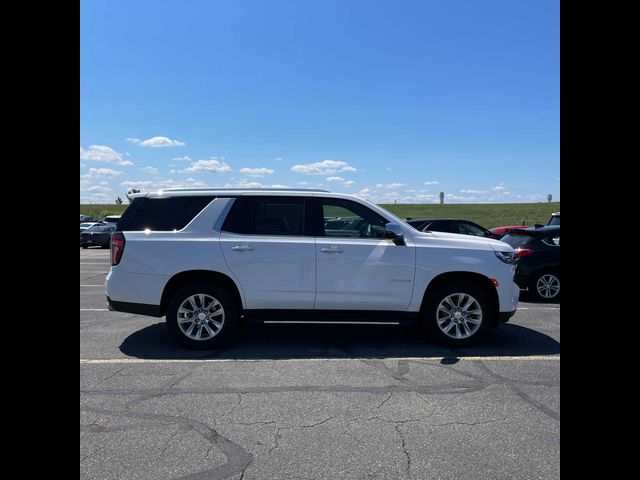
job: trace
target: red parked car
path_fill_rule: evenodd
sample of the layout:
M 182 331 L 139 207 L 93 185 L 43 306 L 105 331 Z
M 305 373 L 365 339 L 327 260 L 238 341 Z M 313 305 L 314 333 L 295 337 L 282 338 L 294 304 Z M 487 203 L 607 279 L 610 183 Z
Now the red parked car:
M 490 229 L 490 231 L 494 234 L 499 236 L 500 237 L 506 235 L 508 229 L 523 229 L 530 228 L 529 226 L 517 225 L 513 226 L 509 226 L 495 227 Z

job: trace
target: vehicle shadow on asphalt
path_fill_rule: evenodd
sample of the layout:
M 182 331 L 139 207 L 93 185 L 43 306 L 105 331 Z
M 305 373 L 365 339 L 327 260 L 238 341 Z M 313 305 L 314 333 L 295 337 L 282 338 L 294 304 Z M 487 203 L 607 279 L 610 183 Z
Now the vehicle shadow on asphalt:
M 421 336 L 411 328 L 382 325 L 277 325 L 247 324 L 243 326 L 233 343 L 214 350 L 200 351 L 189 350 L 177 344 L 168 331 L 166 324 L 162 322 L 154 324 L 135 332 L 126 338 L 120 346 L 120 351 L 130 357 L 146 359 L 279 359 L 417 357 L 500 356 L 552 355 L 560 353 L 560 343 L 550 336 L 522 326 L 509 324 L 501 325 L 499 329 L 491 331 L 482 344 L 473 347 L 453 349 L 443 347 Z

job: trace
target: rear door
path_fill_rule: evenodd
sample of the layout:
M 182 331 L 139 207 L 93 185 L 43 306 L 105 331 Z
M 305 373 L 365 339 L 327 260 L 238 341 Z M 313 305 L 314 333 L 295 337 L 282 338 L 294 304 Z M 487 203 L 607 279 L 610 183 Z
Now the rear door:
M 258 196 L 249 195 L 236 198 L 221 228 L 220 244 L 227 264 L 240 283 L 248 309 L 313 309 L 316 285 L 316 267 L 314 238 L 309 233 L 306 219 L 309 199 L 304 197 L 294 197 Z

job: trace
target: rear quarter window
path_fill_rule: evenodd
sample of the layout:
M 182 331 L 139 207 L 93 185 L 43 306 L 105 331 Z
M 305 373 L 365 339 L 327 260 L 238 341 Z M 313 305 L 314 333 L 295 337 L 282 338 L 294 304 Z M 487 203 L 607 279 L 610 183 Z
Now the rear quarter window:
M 182 197 L 150 198 L 142 197 L 135 198 L 122 216 L 117 225 L 117 229 L 123 231 L 143 231 L 147 229 L 151 231 L 174 231 L 181 230 L 213 200 L 215 196 L 186 196 Z
M 507 243 L 512 247 L 516 248 L 525 244 L 532 238 L 528 236 L 518 235 L 512 235 L 506 234 L 508 235 L 503 236 L 500 240 Z

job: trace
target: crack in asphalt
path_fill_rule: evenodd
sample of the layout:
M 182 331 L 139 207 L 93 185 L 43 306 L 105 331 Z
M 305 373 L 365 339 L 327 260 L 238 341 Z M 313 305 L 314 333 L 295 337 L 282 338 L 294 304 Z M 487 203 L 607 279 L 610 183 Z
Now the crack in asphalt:
M 404 433 L 400 430 L 402 423 L 398 422 L 394 428 L 398 434 L 400 438 L 401 442 L 401 447 L 406 458 L 406 472 L 407 478 L 412 479 L 410 470 L 411 466 L 411 458 L 408 450 L 406 445 L 406 441 Z
M 327 422 L 331 420 L 336 417 L 329 417 L 324 420 L 310 425 L 295 425 L 279 427 L 277 424 L 277 421 L 270 422 L 266 422 L 265 424 L 274 423 L 276 428 L 274 438 L 274 446 L 269 449 L 268 454 L 270 454 L 274 451 L 280 447 L 279 441 L 282 436 L 281 432 L 284 430 L 289 430 L 297 428 L 314 428 Z
M 138 398 L 126 404 L 127 408 L 153 398 L 190 394 L 234 394 L 238 397 L 236 405 L 216 421 L 222 424 L 245 426 L 274 426 L 273 445 L 268 449 L 267 456 L 279 449 L 284 430 L 314 428 L 328 422 L 336 417 L 332 416 L 311 424 L 279 425 L 277 420 L 265 420 L 250 422 L 238 422 L 220 421 L 236 412 L 240 408 L 245 394 L 298 392 L 351 393 L 366 393 L 387 396 L 365 412 L 373 412 L 380 409 L 389 402 L 395 393 L 416 393 L 422 395 L 447 395 L 477 392 L 495 385 L 505 385 L 523 400 L 538 410 L 554 419 L 559 421 L 559 413 L 531 398 L 519 385 L 556 385 L 550 381 L 536 381 L 509 379 L 494 372 L 481 361 L 475 361 L 474 365 L 480 373 L 463 371 L 449 365 L 443 365 L 439 363 L 399 360 L 394 370 L 380 359 L 361 361 L 397 383 L 379 386 L 322 385 L 302 385 L 247 387 L 175 387 L 194 372 L 193 368 L 185 374 L 174 377 L 167 386 L 159 388 L 115 388 L 98 390 L 94 388 L 123 371 L 124 367 L 89 389 L 81 390 L 81 394 L 88 396 L 102 395 L 111 396 L 134 395 Z M 217 431 L 205 424 L 185 417 L 126 411 L 119 411 L 87 407 L 80 410 L 142 419 L 152 421 L 155 427 L 163 425 L 178 425 L 198 433 L 211 443 L 209 450 L 215 445 L 226 456 L 226 463 L 217 467 L 181 477 L 184 480 L 223 479 L 239 473 L 242 479 L 253 460 L 253 455 L 240 446 L 220 435 Z M 442 427 L 454 425 L 475 426 L 503 421 L 506 417 L 470 422 L 458 421 L 436 424 L 427 423 L 424 419 L 441 413 L 434 412 L 418 419 L 391 420 L 383 417 L 362 415 L 347 421 L 351 423 L 359 421 L 379 421 L 392 424 L 400 440 L 402 452 L 406 460 L 406 476 L 411 479 L 411 455 L 403 425 L 412 422 L 422 423 L 430 427 Z M 406 378 L 410 363 L 426 364 L 457 373 L 466 379 L 434 385 L 422 385 Z M 81 432 L 101 433 L 114 431 L 126 432 L 121 441 L 126 437 L 127 430 L 135 428 L 148 428 L 145 424 L 112 427 L 92 424 L 81 426 Z M 349 427 L 341 433 L 361 443 L 359 439 L 349 434 Z M 169 447 L 178 430 L 168 440 L 163 452 Z M 100 449 L 85 456 L 82 461 L 97 453 Z
M 486 372 L 490 379 L 494 380 L 495 384 L 503 384 L 507 386 L 519 397 L 528 404 L 537 410 L 557 421 L 560 421 L 560 415 L 559 413 L 534 399 L 521 388 L 518 384 L 532 384 L 529 382 L 522 382 L 510 379 L 496 373 L 492 370 L 483 362 L 478 360 L 473 362 L 476 367 Z
M 390 392 L 386 398 L 377 406 L 374 409 L 374 410 L 379 409 L 389 401 L 393 395 L 394 392 Z
M 209 426 L 201 422 L 185 417 L 146 413 L 142 412 L 122 411 L 91 407 L 81 407 L 82 411 L 148 420 L 162 424 L 178 424 L 198 433 L 212 445 L 216 446 L 226 457 L 226 463 L 216 467 L 180 477 L 183 480 L 223 480 L 243 471 L 253 462 L 253 455 L 237 444 L 225 437 Z
M 492 423 L 498 422 L 507 420 L 505 416 L 500 418 L 487 420 L 483 421 L 473 422 L 465 422 L 459 421 L 451 422 L 440 424 L 428 424 L 428 426 L 433 427 L 437 427 L 454 425 L 458 425 L 473 426 Z
M 103 383 L 110 379 L 114 377 L 127 368 L 128 368 L 128 365 L 125 365 L 125 366 L 119 369 L 114 373 L 113 374 L 108 376 L 93 386 L 92 389 L 94 389 Z

